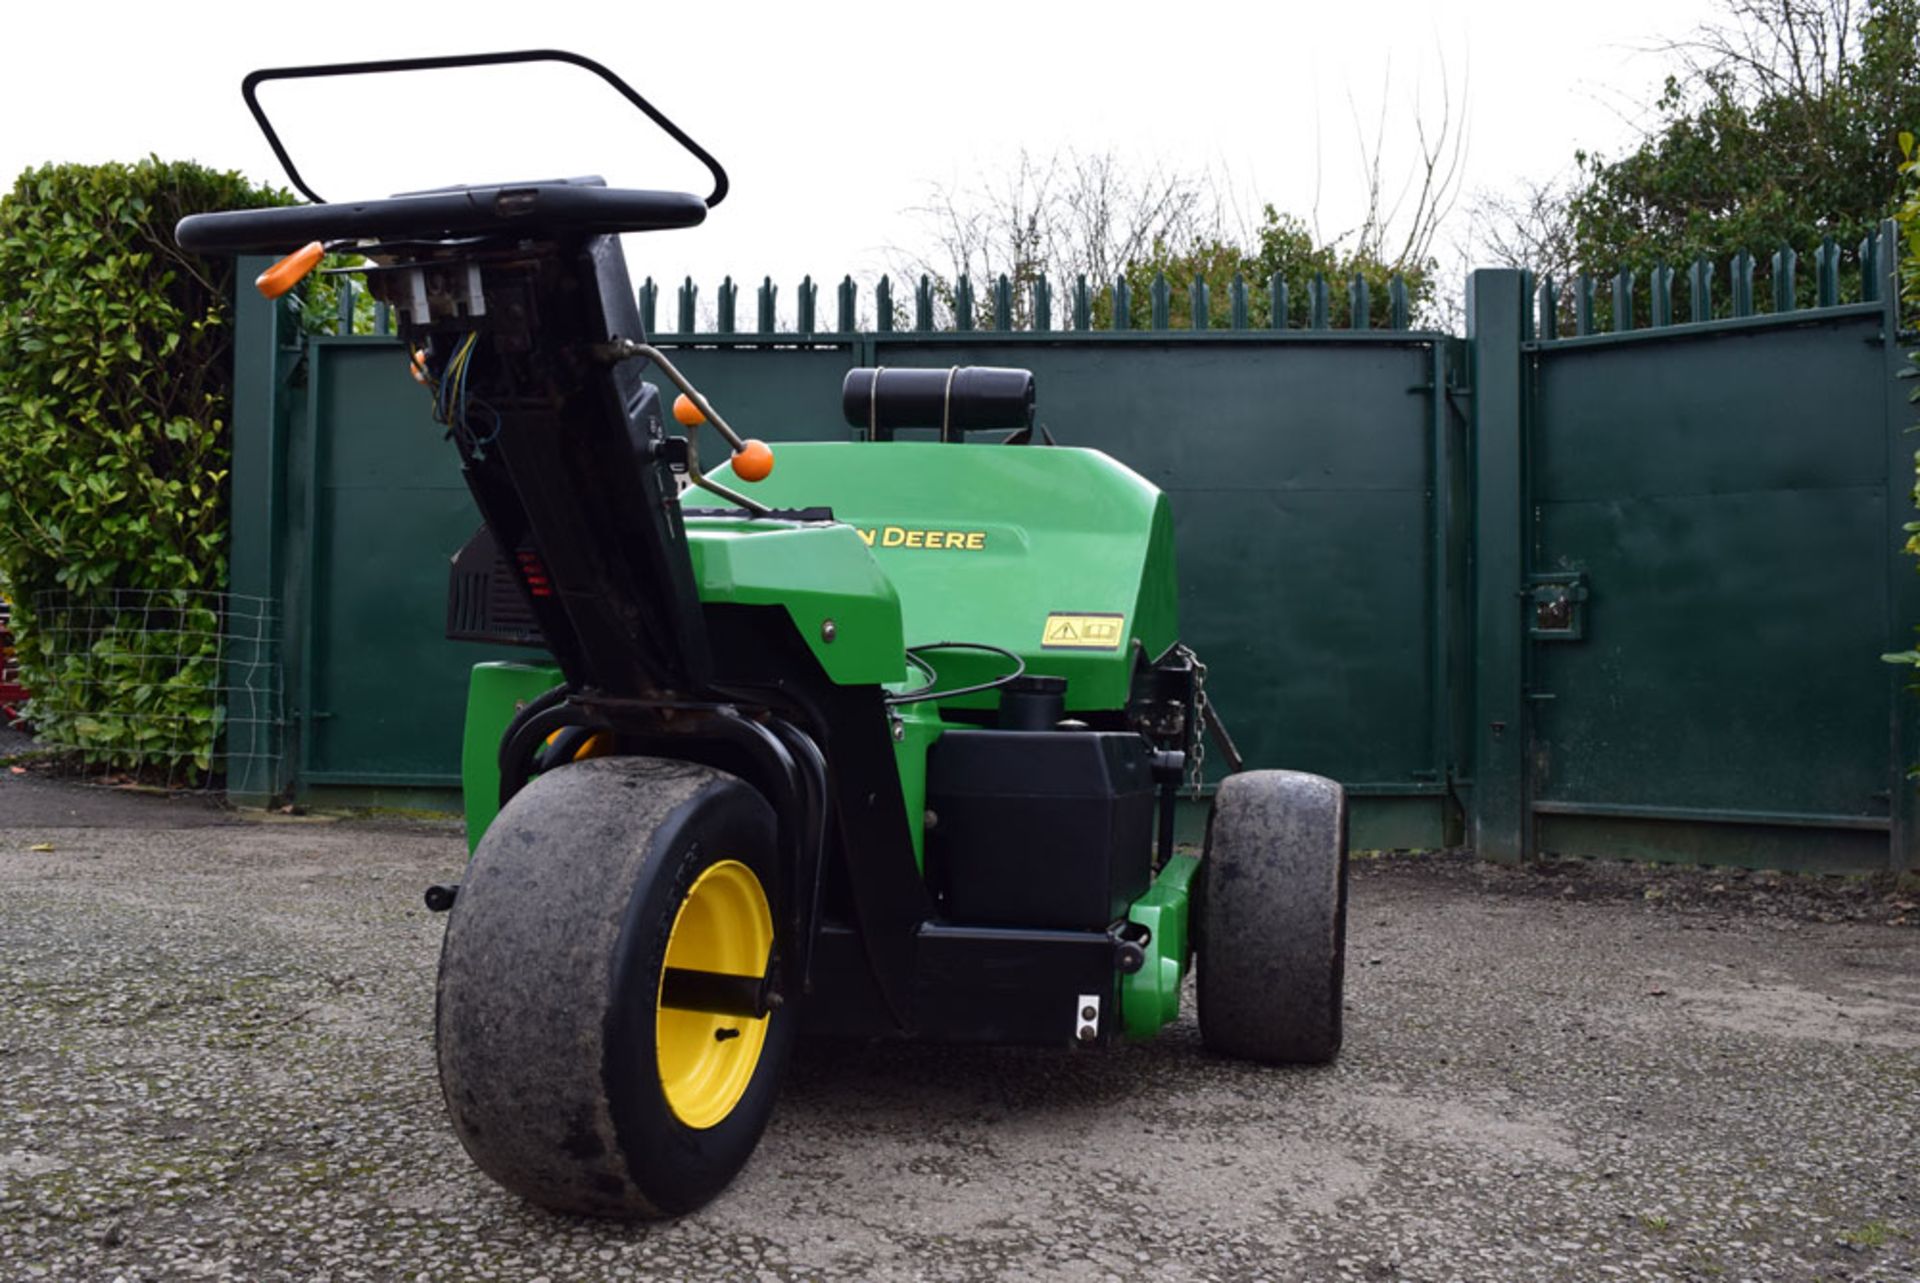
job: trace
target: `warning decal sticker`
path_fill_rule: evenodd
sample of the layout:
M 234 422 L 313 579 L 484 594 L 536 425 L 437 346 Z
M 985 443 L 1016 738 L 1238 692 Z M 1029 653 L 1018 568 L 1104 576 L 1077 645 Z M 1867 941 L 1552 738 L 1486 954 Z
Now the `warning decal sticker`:
M 1066 649 L 1111 651 L 1120 649 L 1126 638 L 1124 615 L 1119 613 L 1076 613 L 1054 612 L 1047 616 L 1041 644 L 1043 649 Z

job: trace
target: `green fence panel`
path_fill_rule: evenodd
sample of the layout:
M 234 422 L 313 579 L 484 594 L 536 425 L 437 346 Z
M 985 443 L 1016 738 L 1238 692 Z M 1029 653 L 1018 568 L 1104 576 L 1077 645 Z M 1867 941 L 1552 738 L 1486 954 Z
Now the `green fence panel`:
M 457 787 L 464 681 L 455 679 L 477 658 L 473 647 L 444 640 L 448 558 L 479 524 L 452 449 L 427 412 L 427 399 L 390 341 L 329 337 L 310 344 L 306 484 L 310 557 L 303 596 L 300 752 L 304 784 L 418 788 Z

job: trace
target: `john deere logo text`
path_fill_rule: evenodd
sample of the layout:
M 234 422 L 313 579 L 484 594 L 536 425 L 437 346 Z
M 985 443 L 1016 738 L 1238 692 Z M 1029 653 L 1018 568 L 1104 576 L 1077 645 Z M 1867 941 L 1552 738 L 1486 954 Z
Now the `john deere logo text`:
M 1043 633 L 1042 647 L 1046 649 L 1119 650 L 1125 639 L 1124 615 L 1116 613 L 1099 613 L 1085 614 L 1056 612 L 1048 615 Z
M 857 528 L 860 537 L 871 547 L 947 550 L 982 551 L 986 546 L 986 533 L 982 531 L 935 530 L 906 528 L 890 525 L 876 528 Z

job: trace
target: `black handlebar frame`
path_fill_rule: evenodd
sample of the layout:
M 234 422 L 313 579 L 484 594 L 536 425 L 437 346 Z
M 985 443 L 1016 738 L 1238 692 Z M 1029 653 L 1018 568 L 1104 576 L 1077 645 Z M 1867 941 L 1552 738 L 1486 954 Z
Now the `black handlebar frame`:
M 729 179 L 719 162 L 676 124 L 602 63 L 568 51 L 545 49 L 328 64 L 254 70 L 243 79 L 242 90 L 247 107 L 294 187 L 316 205 L 328 203 L 309 187 L 297 169 L 257 99 L 256 88 L 267 81 L 395 72 L 493 66 L 533 62 L 556 62 L 576 66 L 598 75 L 706 167 L 715 183 L 704 202 L 709 209 L 720 203 L 729 191 Z

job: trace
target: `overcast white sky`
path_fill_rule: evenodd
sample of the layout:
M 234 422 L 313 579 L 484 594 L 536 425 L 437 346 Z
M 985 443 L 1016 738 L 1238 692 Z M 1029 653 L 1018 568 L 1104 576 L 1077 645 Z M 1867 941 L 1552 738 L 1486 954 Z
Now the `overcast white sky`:
M 926 239 L 912 213 L 936 182 L 958 187 L 1012 166 L 1022 148 L 1042 156 L 1066 148 L 1215 173 L 1244 208 L 1270 201 L 1336 234 L 1358 218 L 1364 188 L 1355 144 L 1357 121 L 1371 131 L 1382 110 L 1403 141 L 1387 150 L 1387 172 L 1404 172 L 1416 102 L 1436 119 L 1443 83 L 1467 99 L 1469 135 L 1465 190 L 1498 189 L 1567 171 L 1575 147 L 1617 151 L 1655 96 L 1667 62 L 1647 49 L 1685 35 L 1713 11 L 1712 0 L 1614 0 L 1601 6 L 1459 0 L 1286 3 L 904 3 L 486 3 L 68 3 L 10 5 L 0 86 L 0 177 L 47 160 L 186 158 L 285 184 L 237 93 L 248 69 L 300 63 L 532 47 L 565 47 L 608 63 L 717 155 L 730 171 L 734 192 L 701 229 L 629 239 L 634 275 L 674 281 L 691 272 L 708 301 L 722 274 L 780 282 L 783 314 L 803 273 L 828 282 L 880 272 Z M 503 180 L 596 170 L 638 185 L 702 189 L 699 174 L 656 150 L 616 99 L 573 110 L 539 78 L 511 99 L 497 86 L 435 104 L 413 77 L 382 92 L 277 98 L 295 158 L 320 194 L 338 199 L 442 182 Z

